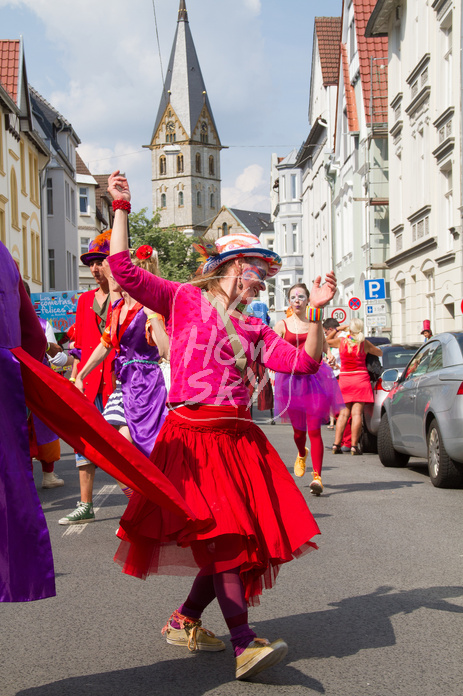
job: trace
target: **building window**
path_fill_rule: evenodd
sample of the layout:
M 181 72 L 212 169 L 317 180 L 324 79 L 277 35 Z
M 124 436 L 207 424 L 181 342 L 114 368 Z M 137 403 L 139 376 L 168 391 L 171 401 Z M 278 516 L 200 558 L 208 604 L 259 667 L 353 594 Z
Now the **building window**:
M 297 178 L 295 174 L 291 174 L 291 196 L 293 200 L 297 198 Z
M 90 242 L 90 238 L 88 237 L 81 237 L 80 240 L 80 255 L 82 255 L 88 252 Z
M 36 232 L 31 232 L 31 248 L 32 266 L 31 270 L 32 276 L 32 280 L 39 283 L 41 282 L 41 268 L 40 245 L 40 235 Z
M 196 153 L 195 162 L 195 170 L 197 173 L 201 173 L 201 157 L 200 153 Z
M 160 175 L 165 175 L 166 173 L 166 158 L 163 154 L 159 159 L 159 169 Z
M 274 247 L 274 238 L 269 238 L 267 244 L 267 248 L 272 251 L 273 251 Z
M 72 256 L 71 252 L 67 251 L 66 254 L 66 288 L 68 289 L 71 287 L 72 283 Z
M 202 203 L 201 202 L 201 192 L 199 191 L 197 191 L 196 198 L 197 206 L 200 207 L 201 207 Z
M 29 279 L 28 266 L 28 241 L 27 226 L 24 224 L 22 228 L 22 235 L 23 257 L 23 278 Z
M 47 214 L 50 216 L 54 215 L 53 214 L 53 182 L 51 178 L 47 178 L 46 191 L 47 189 Z
M 55 289 L 55 253 L 54 249 L 48 249 L 48 265 L 49 283 L 50 289 Z M 87 250 L 88 252 L 88 245 Z
M 213 208 L 215 207 L 215 204 L 214 193 L 210 193 L 210 207 Z
M 33 153 L 29 152 L 29 168 L 30 190 L 30 195 L 31 201 L 38 205 L 39 203 L 39 196 L 38 173 L 38 161 L 37 157 L 33 155 Z
M 440 26 L 441 32 L 442 58 L 443 58 L 441 75 L 442 107 L 446 107 L 452 104 L 452 38 L 452 13 L 450 12 Z
M 79 210 L 81 214 L 87 215 L 89 211 L 88 191 L 88 187 L 79 187 Z M 66 181 L 66 187 L 70 188 Z
M 178 194 L 178 206 L 181 207 L 184 205 L 184 195 L 183 191 L 180 191 Z
M 20 141 L 20 159 L 21 181 L 21 189 L 22 193 L 27 195 L 26 176 L 25 150 L 25 146 L 23 141 Z
M 166 195 L 167 194 L 163 193 L 161 195 L 161 208 L 166 208 Z
M 228 234 L 228 225 L 225 221 L 222 226 L 222 235 L 225 236 Z
M 70 220 L 70 187 L 68 182 L 65 182 L 65 213 L 66 219 Z
M 293 249 L 293 253 L 298 253 L 297 234 L 297 224 L 292 224 L 292 231 Z
M 0 209 L 0 241 L 6 245 L 6 237 L 5 218 L 5 214 L 4 210 Z
M 209 158 L 209 174 L 210 176 L 214 176 L 215 174 L 215 168 L 214 161 L 214 157 L 211 155 Z
M 19 216 L 18 195 L 18 191 L 16 173 L 13 167 L 10 174 L 11 210 L 11 221 L 12 225 L 15 229 L 19 230 Z
M 72 187 L 71 192 L 71 221 L 75 226 L 76 222 L 76 206 L 75 191 Z
M 182 154 L 179 154 L 177 157 L 177 173 L 183 173 L 184 171 L 184 159 Z
M 282 225 L 283 241 L 283 253 L 286 254 L 288 253 L 287 248 L 288 247 L 287 242 L 286 225 Z

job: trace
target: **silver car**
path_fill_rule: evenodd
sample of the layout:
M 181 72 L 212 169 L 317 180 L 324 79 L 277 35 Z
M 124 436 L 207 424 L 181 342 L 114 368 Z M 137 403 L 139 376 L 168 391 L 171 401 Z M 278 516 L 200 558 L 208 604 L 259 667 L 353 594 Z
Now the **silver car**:
M 381 345 L 380 347 L 383 352 L 382 356 L 375 359 L 378 363 L 378 370 L 375 375 L 379 375 L 375 382 L 372 384 L 374 403 L 365 403 L 364 412 L 362 438 L 362 449 L 366 452 L 377 452 L 377 436 L 380 424 L 382 405 L 386 397 L 392 386 L 392 383 L 385 381 L 383 376 L 386 371 L 392 368 L 397 368 L 397 373 L 392 373 L 393 378 L 392 382 L 398 379 L 411 358 L 416 352 L 422 344 L 414 343 L 409 343 L 405 344 L 391 344 Z
M 405 466 L 411 457 L 427 458 L 430 477 L 434 487 L 458 487 L 463 485 L 463 332 L 439 334 L 426 342 L 410 361 L 399 378 L 397 369 L 385 372 L 382 379 L 391 382 L 397 378 L 382 405 L 380 426 L 378 432 L 378 454 L 383 466 Z

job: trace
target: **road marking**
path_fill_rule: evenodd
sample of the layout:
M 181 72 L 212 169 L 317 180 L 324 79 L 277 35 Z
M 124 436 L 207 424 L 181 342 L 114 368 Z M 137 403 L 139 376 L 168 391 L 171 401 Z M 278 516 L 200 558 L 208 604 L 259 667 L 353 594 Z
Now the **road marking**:
M 110 484 L 106 484 L 97 492 L 94 498 L 94 512 L 97 513 L 102 505 L 110 495 L 120 491 L 120 487 L 116 484 L 112 485 Z M 77 534 L 78 535 L 82 533 L 89 523 L 82 523 L 84 524 L 68 525 L 62 536 Z

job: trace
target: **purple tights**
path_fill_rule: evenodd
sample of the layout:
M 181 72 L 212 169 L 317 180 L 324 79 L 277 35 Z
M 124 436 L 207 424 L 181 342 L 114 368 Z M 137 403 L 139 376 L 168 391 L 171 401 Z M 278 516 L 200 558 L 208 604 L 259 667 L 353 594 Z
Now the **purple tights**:
M 225 620 L 230 631 L 232 644 L 234 648 L 235 656 L 240 655 L 256 635 L 250 628 L 248 624 L 248 614 L 244 591 L 244 587 L 239 574 L 239 567 L 231 570 L 211 575 L 197 575 L 187 599 L 178 609 L 179 613 L 193 619 L 199 619 L 207 606 L 217 597 L 218 602 Z M 180 627 L 173 619 L 171 623 L 174 628 Z

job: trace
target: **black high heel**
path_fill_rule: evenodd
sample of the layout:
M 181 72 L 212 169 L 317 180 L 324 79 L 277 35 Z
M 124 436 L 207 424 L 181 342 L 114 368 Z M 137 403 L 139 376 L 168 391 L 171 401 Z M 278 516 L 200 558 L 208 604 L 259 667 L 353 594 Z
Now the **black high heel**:
M 332 449 L 332 453 L 335 454 L 342 454 L 342 450 L 341 445 L 335 444 L 333 444 Z

